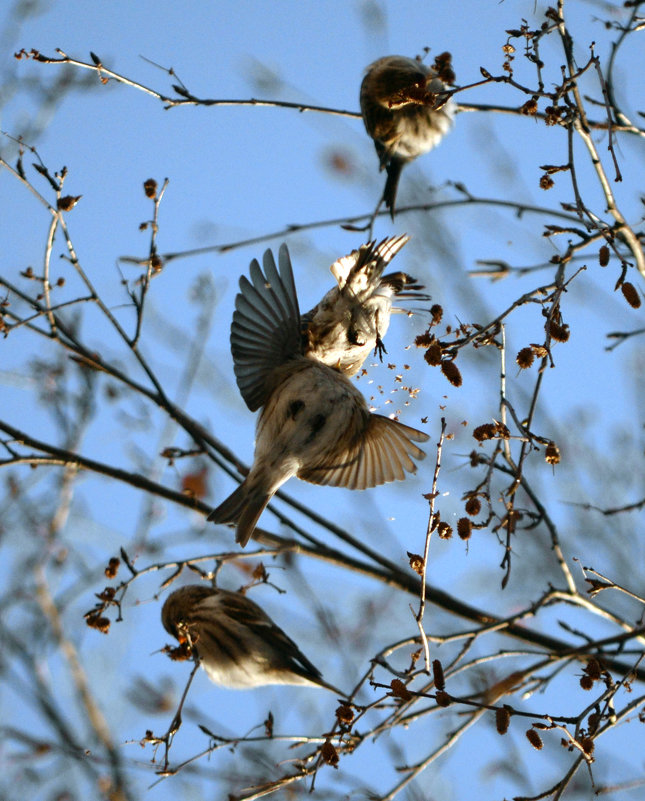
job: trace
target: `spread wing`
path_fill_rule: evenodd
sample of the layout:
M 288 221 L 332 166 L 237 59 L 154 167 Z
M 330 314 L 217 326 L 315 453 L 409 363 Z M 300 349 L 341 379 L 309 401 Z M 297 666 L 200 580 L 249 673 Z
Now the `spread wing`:
M 250 280 L 243 275 L 240 279 L 240 291 L 236 297 L 231 333 L 231 348 L 238 387 L 249 409 L 254 411 L 265 404 L 270 386 L 270 377 L 276 368 L 301 353 L 300 313 L 288 248 L 283 243 L 279 251 L 279 272 L 270 249 L 266 251 L 263 258 L 264 273 L 256 259 L 252 261 L 250 267 Z
M 409 236 L 401 235 L 396 237 L 386 238 L 376 245 L 374 241 L 369 242 L 350 254 L 338 259 L 330 268 L 342 292 L 345 287 L 361 300 L 365 300 L 375 289 L 384 269 L 387 265 L 409 240 Z
M 317 484 L 346 487 L 350 489 L 364 489 L 405 478 L 405 471 L 412 473 L 416 472 L 416 466 L 411 458 L 422 460 L 426 453 L 416 446 L 412 441 L 423 442 L 428 440 L 428 435 L 389 418 L 374 414 L 370 414 L 366 428 L 360 438 L 356 439 L 342 453 L 337 453 L 318 464 L 310 465 L 298 472 L 298 478 Z

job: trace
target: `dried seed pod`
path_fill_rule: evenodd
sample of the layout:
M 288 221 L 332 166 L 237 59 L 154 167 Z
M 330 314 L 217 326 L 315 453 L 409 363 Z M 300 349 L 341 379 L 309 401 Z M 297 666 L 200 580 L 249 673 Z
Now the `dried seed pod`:
M 555 340 L 559 342 L 564 342 L 568 341 L 570 334 L 569 327 L 566 323 L 561 325 L 552 320 L 549 325 L 549 330 L 551 337 Z
M 444 691 L 440 690 L 436 692 L 435 699 L 438 706 L 443 707 L 448 707 L 451 703 L 451 699 L 449 695 Z
M 58 210 L 66 212 L 74 208 L 77 203 L 81 199 L 82 195 L 76 196 L 67 195 L 59 198 L 57 202 L 57 206 Z
M 505 707 L 496 709 L 496 726 L 497 730 L 500 735 L 504 735 L 508 730 L 511 715 L 509 710 Z
M 431 366 L 438 366 L 442 361 L 442 349 L 440 343 L 435 340 L 427 349 L 424 355 L 425 361 Z
M 546 462 L 552 465 L 558 464 L 561 460 L 559 448 L 557 446 L 554 442 L 549 442 L 545 450 L 545 458 Z
M 553 179 L 548 173 L 544 173 L 541 177 L 539 183 L 540 188 L 544 190 L 548 190 L 552 188 L 555 183 Z
M 453 360 L 445 360 L 441 362 L 441 371 L 453 386 L 458 387 L 462 386 L 462 378 L 460 372 Z
M 337 751 L 334 745 L 327 739 L 321 748 L 321 755 L 325 763 L 334 767 L 338 765 L 339 760 L 339 756 Z
M 354 718 L 354 712 L 352 708 L 347 704 L 342 703 L 337 709 L 335 713 L 337 720 L 341 723 L 345 725 L 349 725 L 353 722 Z
M 533 729 L 526 730 L 526 736 L 529 741 L 533 747 L 537 750 L 541 750 L 543 747 L 543 743 L 537 731 Z
M 441 521 L 438 525 L 437 529 L 438 531 L 438 536 L 442 539 L 449 539 L 452 537 L 453 531 L 452 527 L 448 523 Z
M 434 680 L 434 684 L 437 690 L 445 690 L 445 680 L 442 666 L 440 660 L 436 659 L 432 661 L 433 676 Z
M 624 282 L 621 286 L 621 290 L 623 295 L 631 307 L 636 309 L 641 307 L 641 298 L 633 284 L 629 282 Z
M 398 697 L 405 701 L 410 701 L 413 697 L 412 695 L 403 682 L 399 679 L 394 678 L 391 682 L 390 687 L 394 696 Z
M 487 423 L 476 427 L 473 431 L 473 436 L 476 440 L 481 442 L 485 440 L 491 439 L 495 436 L 496 428 L 494 424 Z
M 599 250 L 599 263 L 601 267 L 605 267 L 609 263 L 610 255 L 609 247 L 606 245 L 602 245 Z
M 521 106 L 519 110 L 521 114 L 528 115 L 535 115 L 538 110 L 538 106 L 536 98 L 532 98 Z
M 459 537 L 463 540 L 467 540 L 471 538 L 473 524 L 469 518 L 463 517 L 459 519 L 457 525 L 457 532 Z
M 407 552 L 409 559 L 409 563 L 411 568 L 419 575 L 423 575 L 424 564 L 424 560 L 422 556 L 418 554 Z
M 120 561 L 117 557 L 112 557 L 109 561 L 108 565 L 105 569 L 105 575 L 108 579 L 112 579 L 116 577 L 120 565 Z
M 516 357 L 516 362 L 521 369 L 526 369 L 531 367 L 534 361 L 534 355 L 533 351 L 531 347 L 526 347 L 521 349 L 518 353 Z
M 476 516 L 480 513 L 481 509 L 481 501 L 475 496 L 471 496 L 466 502 L 465 506 L 465 510 L 468 515 L 472 516 Z
M 156 198 L 157 192 L 157 183 L 155 179 L 149 178 L 144 182 L 143 186 L 146 197 L 153 199 Z

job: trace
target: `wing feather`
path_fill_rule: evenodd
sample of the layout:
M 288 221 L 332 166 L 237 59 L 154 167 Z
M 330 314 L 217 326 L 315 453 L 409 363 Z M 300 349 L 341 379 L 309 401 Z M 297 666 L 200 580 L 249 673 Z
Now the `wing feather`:
M 275 369 L 301 353 L 300 314 L 293 273 L 287 247 L 283 243 L 279 253 L 279 272 L 270 249 L 266 251 L 263 258 L 263 271 L 256 259 L 250 263 L 250 281 L 245 275 L 240 278 L 240 290 L 236 298 L 231 333 L 231 348 L 238 387 L 248 407 L 253 411 L 264 405 L 271 387 L 270 379 Z
M 363 433 L 342 451 L 326 457 L 321 463 L 309 465 L 298 473 L 299 478 L 317 484 L 346 487 L 352 489 L 363 489 L 405 478 L 405 472 L 413 473 L 417 471 L 413 458 L 421 461 L 425 456 L 425 452 L 415 445 L 413 440 L 420 442 L 427 441 L 428 435 L 392 419 L 371 413 Z

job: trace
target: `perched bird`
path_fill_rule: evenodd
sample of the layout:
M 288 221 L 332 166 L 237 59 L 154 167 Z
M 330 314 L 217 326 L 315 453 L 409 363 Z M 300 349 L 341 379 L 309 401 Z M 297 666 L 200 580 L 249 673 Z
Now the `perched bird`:
M 211 522 L 237 524 L 236 540 L 244 547 L 251 536 L 262 512 L 280 486 L 294 475 L 311 483 L 362 489 L 405 478 L 405 471 L 416 472 L 411 456 L 420 459 L 426 455 L 412 441 L 427 441 L 426 434 L 389 418 L 369 412 L 365 399 L 357 388 L 342 372 L 305 355 L 298 302 L 288 249 L 282 244 L 279 254 L 280 273 L 270 250 L 264 252 L 264 274 L 255 259 L 250 266 L 251 281 L 242 275 L 231 330 L 231 345 L 237 382 L 244 400 L 252 411 L 262 407 L 257 425 L 254 461 L 249 473 L 240 486 L 208 516 Z
M 386 56 L 369 65 L 360 89 L 360 102 L 363 119 L 367 133 L 373 138 L 381 169 L 385 169 L 388 174 L 382 199 L 394 218 L 397 187 L 402 168 L 409 162 L 434 148 L 453 125 L 456 104 L 450 98 L 439 108 L 435 108 L 438 93 L 446 90 L 445 79 L 451 82 L 455 79 L 450 66 L 450 53 L 437 57 L 433 68 L 417 60 L 401 56 Z
M 356 374 L 372 351 L 381 355 L 386 351 L 382 340 L 388 330 L 391 312 L 406 312 L 403 308 L 393 306 L 394 298 L 413 298 L 418 301 L 430 300 L 429 296 L 421 292 L 423 287 L 403 271 L 382 276 L 384 268 L 410 239 L 405 235 L 385 239 L 378 244 L 372 241 L 336 261 L 330 268 L 337 283 L 312 310 L 302 316 L 305 355 L 340 370 L 348 376 Z
M 201 665 L 214 683 L 234 689 L 242 689 L 271 684 L 288 684 L 324 687 L 346 698 L 344 693 L 323 680 L 320 672 L 302 653 L 296 645 L 255 602 L 239 593 L 196 584 L 182 587 L 169 595 L 163 606 L 161 615 L 164 628 L 181 643 L 186 643 L 201 660 Z

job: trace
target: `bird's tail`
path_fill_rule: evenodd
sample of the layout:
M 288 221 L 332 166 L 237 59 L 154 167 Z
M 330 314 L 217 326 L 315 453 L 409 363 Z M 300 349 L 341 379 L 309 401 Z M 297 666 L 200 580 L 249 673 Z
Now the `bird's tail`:
M 261 487 L 250 485 L 248 477 L 235 491 L 210 513 L 207 520 L 216 523 L 232 523 L 237 525 L 236 540 L 241 547 L 245 547 L 252 535 L 259 519 L 273 494 L 260 489 Z
M 386 167 L 387 174 L 387 178 L 383 194 L 383 200 L 390 211 L 391 218 L 394 219 L 395 211 L 395 204 L 398 185 L 401 171 L 407 161 L 392 157 Z

